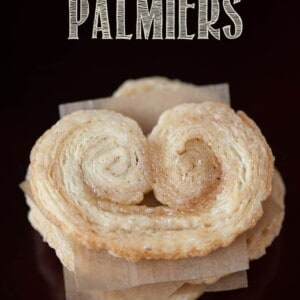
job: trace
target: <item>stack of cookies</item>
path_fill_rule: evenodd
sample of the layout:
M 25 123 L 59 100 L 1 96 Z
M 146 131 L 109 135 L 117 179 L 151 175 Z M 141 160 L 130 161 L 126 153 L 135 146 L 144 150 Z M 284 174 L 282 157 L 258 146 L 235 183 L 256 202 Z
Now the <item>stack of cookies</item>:
M 114 93 L 113 97 L 60 105 L 61 119 L 40 137 L 32 149 L 26 181 L 22 185 L 30 209 L 29 218 L 32 225 L 55 250 L 65 268 L 66 292 L 68 299 L 155 299 L 196 299 L 205 292 L 234 289 L 247 286 L 246 271 L 249 267 L 249 260 L 260 258 L 280 231 L 284 215 L 284 184 L 278 171 L 274 169 L 274 158 L 269 145 L 255 122 L 243 112 L 236 112 L 230 107 L 228 84 L 201 87 L 165 78 L 155 77 L 127 81 Z

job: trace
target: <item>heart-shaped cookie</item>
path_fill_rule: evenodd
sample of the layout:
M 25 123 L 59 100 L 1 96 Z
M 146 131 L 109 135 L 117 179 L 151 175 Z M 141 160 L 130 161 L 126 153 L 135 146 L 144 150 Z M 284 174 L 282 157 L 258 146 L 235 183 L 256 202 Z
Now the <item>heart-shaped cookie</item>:
M 69 239 L 93 249 L 107 249 L 111 253 L 129 259 L 173 259 L 206 254 L 220 247 L 229 245 L 239 234 L 254 226 L 262 214 L 261 202 L 270 194 L 273 169 L 273 157 L 270 149 L 257 126 L 243 113 L 236 114 L 229 106 L 219 103 L 208 102 L 200 104 L 184 104 L 164 112 L 147 140 L 136 122 L 118 113 L 100 110 L 75 112 L 64 117 L 38 140 L 32 151 L 29 175 L 29 180 L 34 202 L 46 218 L 61 230 Z M 148 207 L 139 202 L 153 188 L 156 197 L 163 205 Z

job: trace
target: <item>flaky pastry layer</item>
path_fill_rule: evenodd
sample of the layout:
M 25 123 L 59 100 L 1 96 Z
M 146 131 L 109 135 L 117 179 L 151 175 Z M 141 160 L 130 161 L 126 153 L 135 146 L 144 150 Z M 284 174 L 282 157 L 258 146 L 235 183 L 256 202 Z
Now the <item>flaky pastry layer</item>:
M 270 196 L 263 202 L 264 214 L 255 227 L 246 232 L 248 253 L 251 260 L 256 259 L 265 254 L 265 250 L 273 241 L 279 233 L 282 225 L 284 214 L 284 184 L 279 172 L 275 170 L 272 183 L 272 190 Z M 23 184 L 23 188 L 26 194 L 27 203 L 30 208 L 28 217 L 31 224 L 42 236 L 45 242 L 55 249 L 56 253 L 63 265 L 71 271 L 75 272 L 75 261 L 73 245 L 71 241 L 67 239 L 65 235 L 43 215 L 35 204 L 34 199 L 27 182 Z M 191 281 L 191 284 L 200 284 L 200 282 Z M 274 205 L 278 205 L 279 209 L 273 209 Z M 205 285 L 212 282 L 205 281 Z M 213 282 L 219 279 L 217 278 L 211 281 Z M 268 234 L 266 235 L 265 229 L 267 229 Z
M 156 76 L 148 77 L 136 79 L 131 79 L 127 80 L 115 91 L 113 95 L 114 97 L 127 96 L 136 96 L 155 91 L 160 92 L 166 91 L 181 94 L 184 98 L 195 97 L 199 98 L 199 90 L 201 90 L 201 95 L 205 101 L 216 101 L 216 96 L 212 93 L 206 92 L 200 87 L 196 85 L 175 79 L 171 79 L 164 77 Z
M 282 178 L 279 172 L 275 168 L 275 170 L 272 182 L 272 188 L 271 193 L 267 200 L 263 202 L 263 209 L 264 213 L 263 217 L 259 220 L 255 227 L 247 231 L 246 236 L 247 247 L 250 260 L 258 259 L 264 255 L 267 247 L 270 246 L 273 241 L 279 234 L 281 229 L 285 214 L 285 205 L 284 201 L 285 193 L 285 186 Z
M 63 118 L 40 138 L 32 150 L 29 180 L 31 189 L 40 212 L 70 240 L 95 250 L 106 249 L 112 254 L 131 260 L 148 259 L 174 259 L 205 255 L 220 247 L 228 246 L 239 234 L 254 226 L 262 213 L 261 203 L 270 192 L 273 167 L 273 158 L 270 150 L 259 130 L 254 123 L 242 113 L 236 115 L 228 106 L 218 103 L 193 104 L 176 107 L 178 126 L 184 128 L 191 122 L 190 116 L 196 112 L 196 120 L 202 123 L 197 128 L 200 133 L 200 146 L 197 141 L 181 143 L 183 153 L 187 144 L 192 153 L 192 162 L 199 153 L 204 166 L 201 170 L 209 173 L 211 169 L 217 169 L 208 181 L 196 172 L 194 176 L 200 176 L 202 187 L 209 200 L 207 205 L 202 205 L 202 197 L 198 199 L 201 204 L 194 206 L 195 198 L 185 201 L 187 209 L 178 209 L 177 200 L 181 201 L 181 194 L 175 194 L 174 203 L 161 201 L 169 206 L 148 207 L 144 205 L 137 205 L 151 188 L 153 169 L 155 174 L 154 189 L 156 193 L 157 175 L 155 169 L 161 161 L 153 165 L 153 145 L 148 149 L 147 142 L 137 124 L 132 120 L 114 112 L 104 111 L 79 111 Z M 166 118 L 167 112 L 160 121 L 158 127 Z M 215 190 L 215 180 L 220 181 Z M 176 132 L 176 125 L 170 128 Z M 149 160 L 149 154 L 152 158 L 152 166 Z M 187 152 L 186 159 L 190 160 Z M 174 150 L 170 144 L 170 151 Z M 218 148 L 226 146 L 223 150 Z M 158 132 L 156 127 L 153 132 Z

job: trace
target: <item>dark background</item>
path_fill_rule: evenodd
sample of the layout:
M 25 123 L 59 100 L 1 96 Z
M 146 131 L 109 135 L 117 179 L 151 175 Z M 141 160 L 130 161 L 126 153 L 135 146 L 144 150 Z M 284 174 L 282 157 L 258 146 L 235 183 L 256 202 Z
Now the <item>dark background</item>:
M 282 174 L 287 186 L 286 205 L 286 217 L 281 235 L 268 250 L 267 256 L 258 261 L 252 262 L 249 274 L 249 289 L 206 295 L 202 299 L 281 299 L 292 293 L 297 294 L 298 290 L 300 204 L 298 191 L 299 173 L 299 118 L 298 114 L 299 88 L 299 30 L 297 1 L 257 1 L 243 0 L 235 6 L 244 21 L 244 32 L 238 40 L 217 40 L 169 41 L 124 41 L 91 39 L 94 1 L 90 1 L 91 6 L 90 19 L 79 29 L 79 41 L 68 41 L 68 1 L 27 1 L 5 1 L 2 13 L 6 24 L 2 28 L 2 48 L 6 51 L 1 68 L 2 77 L 1 126 L 2 137 L 1 154 L 1 220 L 2 260 L 1 299 L 64 299 L 63 283 L 60 265 L 53 252 L 32 229 L 27 220 L 27 208 L 24 197 L 18 186 L 25 176 L 30 150 L 36 139 L 58 119 L 58 103 L 108 96 L 126 79 L 157 75 L 180 79 L 198 84 L 229 82 L 233 109 L 244 109 L 259 125 L 273 150 L 278 168 Z M 134 28 L 135 15 L 128 16 L 128 32 Z M 195 15 L 190 13 L 190 33 L 195 31 Z M 230 21 L 222 16 L 220 25 L 227 25 Z

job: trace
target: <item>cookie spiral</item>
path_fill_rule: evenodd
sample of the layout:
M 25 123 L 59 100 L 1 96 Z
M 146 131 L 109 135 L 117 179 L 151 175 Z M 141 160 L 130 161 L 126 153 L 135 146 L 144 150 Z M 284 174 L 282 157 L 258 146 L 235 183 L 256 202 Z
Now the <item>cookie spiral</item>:
M 43 187 L 47 196 L 48 188 L 54 188 L 59 195 L 67 200 L 71 198 L 73 202 L 80 204 L 83 199 L 87 198 L 91 202 L 98 200 L 109 200 L 117 203 L 130 204 L 137 203 L 143 200 L 143 195 L 151 189 L 150 182 L 148 154 L 146 140 L 136 122 L 119 114 L 108 111 L 79 111 L 62 119 L 38 141 L 31 155 L 31 171 L 39 186 L 39 192 Z M 42 179 L 49 181 L 49 185 L 43 184 Z
M 63 118 L 40 138 L 32 150 L 29 177 L 30 188 L 34 197 L 34 201 L 41 213 L 69 239 L 95 250 L 106 249 L 112 254 L 131 260 L 148 259 L 174 259 L 205 255 L 222 246 L 227 246 L 241 233 L 253 226 L 262 214 L 261 202 L 270 192 L 273 167 L 273 158 L 269 148 L 255 124 L 242 113 L 237 115 L 226 105 L 210 103 L 179 106 L 163 114 L 158 124 L 149 137 L 152 165 L 146 139 L 136 123 L 128 118 L 116 113 L 107 111 L 79 111 Z M 189 124 L 197 129 L 187 131 L 197 133 L 197 139 L 189 139 L 183 144 L 179 142 L 179 155 L 187 149 L 184 159 L 188 161 L 190 151 L 193 163 L 199 152 L 198 145 L 201 149 L 200 158 L 203 162 L 199 172 L 194 172 L 189 165 L 185 168 L 185 161 L 179 170 L 189 170 L 185 180 L 177 182 L 185 185 L 194 177 L 201 177 L 200 201 L 195 201 L 194 190 L 192 196 L 182 188 L 176 197 L 160 197 L 158 185 L 164 184 L 162 195 L 168 194 L 169 190 L 163 173 L 158 178 L 158 170 L 169 167 L 162 158 L 173 149 L 171 143 L 169 148 L 164 148 L 164 142 L 169 143 L 169 136 L 177 132 L 176 121 L 184 131 Z M 148 207 L 141 204 L 142 196 L 151 189 L 153 173 L 155 182 L 153 186 L 157 197 L 165 206 Z M 229 152 L 228 156 L 237 160 L 223 160 L 225 148 Z M 162 131 L 169 134 L 160 134 L 161 124 L 169 120 Z M 203 171 L 213 174 L 207 179 L 201 175 Z M 176 170 L 172 171 L 171 177 L 176 179 Z M 228 145 L 223 149 L 219 150 L 219 145 Z M 162 155 L 161 149 L 169 150 Z M 176 188 L 175 181 L 169 185 Z M 189 209 L 181 209 L 183 204 Z
M 157 199 L 168 206 L 180 209 L 198 209 L 213 205 L 219 214 L 223 209 L 237 211 L 241 209 L 251 210 L 256 206 L 260 207 L 260 202 L 266 198 L 270 191 L 273 168 L 273 159 L 271 151 L 256 125 L 242 112 L 236 113 L 225 104 L 219 103 L 206 102 L 201 104 L 184 104 L 169 110 L 162 114 L 157 125 L 150 134 L 148 139 L 150 143 L 154 181 L 154 191 Z
M 242 112 L 235 113 L 229 106 L 219 103 L 206 102 L 201 104 L 184 104 L 164 112 L 148 138 L 150 144 L 154 183 L 153 187 L 156 199 L 174 209 L 187 210 L 203 210 L 209 224 L 217 224 L 212 218 L 217 218 L 226 224 L 229 219 L 232 224 L 240 226 L 256 222 L 261 214 L 261 203 L 270 193 L 273 170 L 273 157 L 270 149 L 257 126 Z

